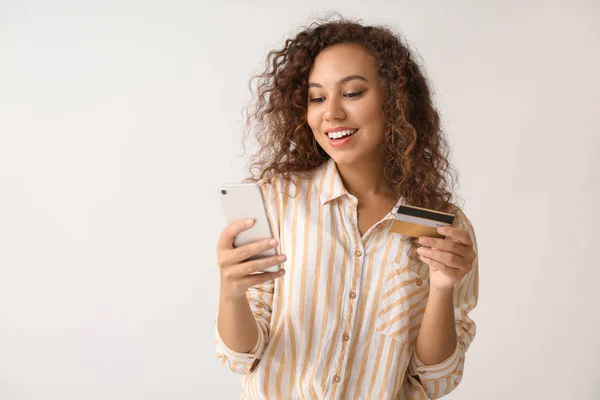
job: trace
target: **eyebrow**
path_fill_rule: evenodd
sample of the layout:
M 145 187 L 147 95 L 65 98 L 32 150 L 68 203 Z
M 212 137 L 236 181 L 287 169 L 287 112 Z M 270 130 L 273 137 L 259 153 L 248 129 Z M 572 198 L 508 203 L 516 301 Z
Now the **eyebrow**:
M 351 75 L 341 79 L 338 83 L 340 84 L 345 83 L 352 80 L 360 80 L 364 81 L 368 83 L 368 80 L 362 76 L 358 75 Z M 309 89 L 311 87 L 322 88 L 322 84 L 312 82 L 308 84 Z

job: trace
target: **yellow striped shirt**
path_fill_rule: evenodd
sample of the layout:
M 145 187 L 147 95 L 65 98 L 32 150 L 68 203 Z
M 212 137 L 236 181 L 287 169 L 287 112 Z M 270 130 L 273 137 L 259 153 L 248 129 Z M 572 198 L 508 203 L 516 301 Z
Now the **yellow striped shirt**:
M 280 244 L 280 251 L 288 257 L 285 263 L 286 274 L 282 278 L 249 288 L 247 297 L 258 326 L 259 338 L 253 349 L 247 353 L 234 352 L 225 345 L 215 327 L 216 356 L 234 372 L 241 375 L 242 399 L 415 399 L 438 398 L 452 391 L 461 380 L 466 350 L 475 336 L 475 323 L 467 316 L 478 300 L 478 258 L 473 263 L 473 269 L 456 285 L 454 293 L 455 315 L 458 342 L 455 352 L 446 360 L 436 365 L 426 366 L 415 356 L 414 347 L 428 297 L 428 265 L 408 258 L 410 243 L 401 235 L 388 232 L 397 206 L 404 204 L 402 197 L 395 208 L 361 237 L 357 224 L 357 198 L 345 190 L 334 162 L 330 160 L 307 178 L 296 180 L 296 186 L 280 177 L 260 181 L 274 233 Z M 471 223 L 463 212 L 459 210 L 453 225 L 468 232 L 477 254 L 476 237 Z

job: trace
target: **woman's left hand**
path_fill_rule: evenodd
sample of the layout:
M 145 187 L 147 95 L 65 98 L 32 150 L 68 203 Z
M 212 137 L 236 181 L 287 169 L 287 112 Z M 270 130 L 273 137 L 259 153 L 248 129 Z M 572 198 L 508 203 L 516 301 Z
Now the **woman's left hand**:
M 467 232 L 464 230 L 450 226 L 438 227 L 437 231 L 446 237 L 445 239 L 428 237 L 423 236 L 419 238 L 419 243 L 430 248 L 421 247 L 417 249 L 422 261 L 428 265 L 430 269 L 430 289 L 445 290 L 453 289 L 456 284 L 461 280 L 463 276 L 470 272 L 472 268 L 472 262 L 476 258 L 476 254 L 473 249 L 473 244 Z

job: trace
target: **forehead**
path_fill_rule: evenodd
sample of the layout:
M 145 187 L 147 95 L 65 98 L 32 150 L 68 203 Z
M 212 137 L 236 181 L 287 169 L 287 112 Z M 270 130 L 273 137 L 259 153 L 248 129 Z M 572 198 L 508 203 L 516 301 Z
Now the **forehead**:
M 378 75 L 375 58 L 362 46 L 355 44 L 339 44 L 327 48 L 320 52 L 315 59 L 309 75 L 309 81 L 324 84 L 337 82 L 342 78 L 351 75 L 362 75 L 370 81 Z

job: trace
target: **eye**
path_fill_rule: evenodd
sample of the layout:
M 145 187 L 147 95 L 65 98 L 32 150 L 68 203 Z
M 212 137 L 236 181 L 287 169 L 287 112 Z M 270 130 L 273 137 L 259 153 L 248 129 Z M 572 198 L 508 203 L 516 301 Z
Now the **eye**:
M 349 98 L 354 98 L 359 96 L 365 93 L 365 91 L 360 91 L 362 92 L 353 92 L 344 94 L 344 97 Z M 325 98 L 321 97 L 316 97 L 309 100 L 310 103 L 321 103 L 325 101 Z
M 362 92 L 358 92 L 348 93 L 343 96 L 345 96 L 349 98 L 351 98 L 359 96 L 364 93 L 364 91 Z

